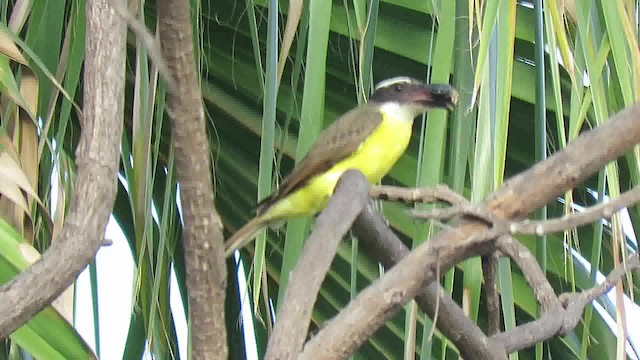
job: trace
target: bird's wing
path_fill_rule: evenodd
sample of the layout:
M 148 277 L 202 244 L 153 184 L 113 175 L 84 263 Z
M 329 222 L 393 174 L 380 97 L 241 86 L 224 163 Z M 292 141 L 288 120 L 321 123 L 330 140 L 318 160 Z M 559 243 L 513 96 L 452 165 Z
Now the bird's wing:
M 312 147 L 302 160 L 283 181 L 278 190 L 258 204 L 257 213 L 261 214 L 273 204 L 303 186 L 313 177 L 324 172 L 353 153 L 362 143 L 379 125 L 382 121 L 382 115 L 377 108 L 370 105 L 364 105 L 345 114 L 321 133 Z M 362 121 L 362 116 L 368 117 L 368 121 Z

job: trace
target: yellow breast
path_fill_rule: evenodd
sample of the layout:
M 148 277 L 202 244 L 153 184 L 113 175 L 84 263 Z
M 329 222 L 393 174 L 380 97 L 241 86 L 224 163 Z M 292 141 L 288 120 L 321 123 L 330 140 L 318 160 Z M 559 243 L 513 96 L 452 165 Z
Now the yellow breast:
M 348 169 L 359 169 L 372 184 L 381 180 L 383 176 L 389 172 L 392 167 L 407 148 L 411 136 L 412 124 L 412 119 L 406 120 L 406 116 L 398 120 L 385 115 L 383 120 L 367 139 L 362 143 L 354 154 L 339 162 L 326 172 L 312 178 L 306 185 L 274 204 L 263 216 L 263 220 L 279 219 L 300 216 L 306 216 L 314 214 L 323 209 L 332 193 L 340 176 Z

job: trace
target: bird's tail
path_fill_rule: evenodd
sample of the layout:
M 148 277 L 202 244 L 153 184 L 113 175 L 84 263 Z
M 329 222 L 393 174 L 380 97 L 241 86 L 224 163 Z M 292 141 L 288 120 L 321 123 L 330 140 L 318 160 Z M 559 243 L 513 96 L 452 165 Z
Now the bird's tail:
M 225 248 L 225 258 L 230 257 L 236 250 L 240 249 L 248 244 L 252 240 L 257 232 L 265 225 L 263 219 L 259 216 L 255 217 L 247 223 L 231 236 L 224 244 Z

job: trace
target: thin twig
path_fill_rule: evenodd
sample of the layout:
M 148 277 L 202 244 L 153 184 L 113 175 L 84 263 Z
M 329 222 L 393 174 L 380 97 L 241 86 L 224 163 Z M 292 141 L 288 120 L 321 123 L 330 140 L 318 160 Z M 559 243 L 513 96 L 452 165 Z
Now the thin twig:
M 574 329 L 582 319 L 582 314 L 586 305 L 613 288 L 618 281 L 628 272 L 640 267 L 640 260 L 637 253 L 628 258 L 610 272 L 603 283 L 579 293 L 567 293 L 559 295 L 560 303 L 552 307 L 538 319 L 519 326 L 511 330 L 490 337 L 490 341 L 504 347 L 509 354 L 534 345 L 556 335 L 562 335 Z
M 402 201 L 408 203 L 436 203 L 440 202 L 455 206 L 467 203 L 467 200 L 461 195 L 452 190 L 444 184 L 441 184 L 433 187 L 413 188 L 407 188 L 391 186 L 372 186 L 369 193 L 372 198 L 385 200 Z
M 542 314 L 548 309 L 559 304 L 559 301 L 554 290 L 539 265 L 534 256 L 529 249 L 511 236 L 501 236 L 497 243 L 498 249 L 514 261 L 519 268 L 521 269 L 526 280 L 532 289 L 538 303 L 541 306 Z
M 122 4 L 114 0 L 108 0 L 110 6 L 115 10 L 118 15 L 124 19 L 128 26 L 135 35 L 137 40 L 140 41 L 147 50 L 149 57 L 156 65 L 160 73 L 169 87 L 172 86 L 173 83 L 169 69 L 162 55 L 159 43 L 151 33 L 143 22 L 139 19 L 126 8 L 126 4 Z
M 527 234 L 541 236 L 550 233 L 564 231 L 595 222 L 605 218 L 609 218 L 617 212 L 636 203 L 640 202 L 640 186 L 636 186 L 630 190 L 607 202 L 600 203 L 594 206 L 586 208 L 579 212 L 567 214 L 560 218 L 554 219 L 535 221 L 526 220 L 518 222 L 508 222 L 502 226 L 507 227 L 512 235 L 517 234 Z
M 501 222 L 501 220 L 497 219 L 488 212 L 481 209 L 477 206 L 473 205 L 467 201 L 458 205 L 446 208 L 438 208 L 427 210 L 410 210 L 409 212 L 411 216 L 417 219 L 447 221 L 459 217 L 465 217 L 474 220 L 478 220 L 490 225 Z
M 531 220 L 511 221 L 498 218 L 489 211 L 476 206 L 465 200 L 460 200 L 455 205 L 448 208 L 439 208 L 426 211 L 422 210 L 414 210 L 410 212 L 412 216 L 419 219 L 440 220 L 448 220 L 461 216 L 482 221 L 492 226 L 492 232 L 485 234 L 485 237 L 495 237 L 508 234 L 513 235 L 519 234 L 543 236 L 550 233 L 564 231 L 592 223 L 604 218 L 609 218 L 618 211 L 640 202 L 640 186 L 637 186 L 610 201 L 586 208 L 579 212 L 567 214 L 559 218 L 544 220 Z

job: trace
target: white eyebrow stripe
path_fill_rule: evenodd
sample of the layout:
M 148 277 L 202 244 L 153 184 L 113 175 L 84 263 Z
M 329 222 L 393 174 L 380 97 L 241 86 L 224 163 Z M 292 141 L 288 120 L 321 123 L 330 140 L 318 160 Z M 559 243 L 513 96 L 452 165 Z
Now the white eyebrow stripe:
M 385 80 L 379 83 L 375 86 L 374 90 L 377 90 L 384 87 L 387 87 L 393 84 L 404 83 L 412 83 L 416 81 L 416 80 L 406 76 L 398 76 L 400 77 L 396 77 Z

